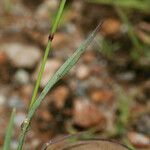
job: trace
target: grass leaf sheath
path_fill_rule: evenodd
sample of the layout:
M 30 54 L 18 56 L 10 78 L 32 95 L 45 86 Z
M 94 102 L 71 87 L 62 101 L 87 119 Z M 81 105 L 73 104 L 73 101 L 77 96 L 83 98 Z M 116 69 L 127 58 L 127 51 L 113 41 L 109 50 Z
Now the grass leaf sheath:
M 66 61 L 58 70 L 48 82 L 47 84 L 39 96 L 31 107 L 28 113 L 26 120 L 24 121 L 20 136 L 19 141 L 18 149 L 16 150 L 21 150 L 22 148 L 22 147 L 26 133 L 27 132 L 32 118 L 36 110 L 40 105 L 42 101 L 55 84 L 69 72 L 72 67 L 76 64 L 80 57 L 83 53 L 89 44 L 91 43 L 95 36 L 101 25 L 100 23 L 95 30 L 92 33 L 80 46 L 73 54 L 73 55 L 69 57 Z

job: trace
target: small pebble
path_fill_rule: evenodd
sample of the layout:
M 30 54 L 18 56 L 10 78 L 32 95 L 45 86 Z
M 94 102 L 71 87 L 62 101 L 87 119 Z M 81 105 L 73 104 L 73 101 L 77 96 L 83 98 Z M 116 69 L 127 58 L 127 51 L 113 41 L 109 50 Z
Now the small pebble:
M 4 105 L 6 101 L 6 97 L 4 95 L 0 94 L 0 106 L 3 106 Z
M 5 53 L 1 51 L 0 52 L 0 65 L 5 64 L 7 60 L 7 57 Z
M 133 132 L 129 132 L 131 133 L 128 133 L 128 137 L 132 144 L 138 147 L 139 148 L 148 148 L 149 147 L 150 149 L 150 139 L 146 136 L 140 133 Z
M 11 62 L 14 66 L 14 67 L 23 68 L 33 68 L 40 59 L 41 55 L 40 50 L 38 47 L 25 45 L 20 43 L 9 43 L 2 45 L 2 48 L 1 48 L 6 54 Z
M 117 75 L 117 78 L 122 81 L 131 81 L 135 79 L 135 73 L 133 72 L 123 72 L 125 73 L 121 73 Z
M 111 103 L 113 99 L 114 95 L 112 91 L 108 90 L 107 90 L 98 89 L 91 92 L 91 98 L 93 102 L 100 103 Z
M 103 24 L 102 25 L 102 31 L 105 36 L 108 36 L 113 35 L 120 32 L 121 28 L 121 24 L 120 21 L 114 18 L 110 18 L 106 20 L 105 20 Z
M 8 103 L 7 101 L 9 107 L 13 108 L 16 107 L 14 108 L 19 108 L 20 109 L 25 108 L 25 106 L 22 100 L 23 99 L 19 99 L 21 98 L 15 95 L 13 96 L 12 96 L 8 99 Z
M 40 144 L 40 140 L 38 139 L 33 139 L 31 143 L 31 145 L 34 149 L 35 148 Z
M 138 131 L 148 135 L 150 135 L 150 114 L 145 114 L 141 116 L 140 116 L 137 121 L 136 123 L 136 127 Z
M 89 67 L 85 65 L 80 65 L 78 68 L 77 66 L 76 73 L 77 78 L 82 80 L 88 78 L 90 74 L 90 72 Z
M 12 140 L 11 145 L 10 146 L 12 150 L 16 150 L 18 146 L 18 141 L 16 140 Z
M 69 89 L 65 86 L 60 86 L 58 87 L 54 90 L 52 94 L 53 96 L 54 102 L 57 108 L 59 108 L 59 109 L 64 107 L 66 101 L 69 95 Z
M 29 81 L 29 75 L 27 71 L 21 69 L 17 71 L 14 76 L 14 83 L 15 81 L 18 85 L 19 84 L 23 85 L 28 83 Z
M 85 128 L 94 126 L 99 125 L 103 126 L 105 122 L 105 118 L 103 114 L 96 106 L 96 105 L 93 104 L 86 100 L 77 100 L 79 99 L 75 100 L 73 112 L 74 123 L 79 126 L 81 127 L 85 127 Z
M 44 109 L 46 110 L 38 110 L 38 113 L 37 118 L 40 120 L 44 120 L 42 121 L 48 122 L 52 121 L 53 117 L 48 110 Z
M 14 124 L 18 127 L 20 127 L 25 119 L 26 117 L 27 116 L 23 113 L 19 113 L 21 112 L 17 113 L 14 120 Z

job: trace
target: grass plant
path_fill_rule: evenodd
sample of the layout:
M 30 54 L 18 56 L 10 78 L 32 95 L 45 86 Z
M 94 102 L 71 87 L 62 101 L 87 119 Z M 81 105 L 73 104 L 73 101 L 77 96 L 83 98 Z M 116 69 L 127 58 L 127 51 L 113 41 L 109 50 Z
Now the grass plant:
M 29 110 L 26 118 L 24 122 L 23 123 L 21 133 L 19 139 L 18 149 L 16 150 L 21 150 L 24 142 L 25 136 L 27 132 L 31 122 L 33 116 L 43 100 L 47 94 L 59 80 L 63 78 L 77 62 L 78 61 L 80 57 L 88 46 L 91 43 L 99 29 L 100 29 L 101 24 L 99 24 L 95 30 L 92 33 L 79 47 L 66 61 L 58 70 L 52 77 L 48 82 L 47 84 L 39 96 L 33 104 Z
M 38 76 L 33 93 L 30 105 L 28 111 L 27 116 L 23 123 L 22 124 L 19 139 L 17 150 L 22 150 L 26 135 L 30 126 L 31 121 L 37 109 L 40 105 L 43 100 L 47 94 L 59 80 L 63 78 L 77 62 L 89 44 L 91 43 L 99 29 L 100 29 L 101 24 L 100 23 L 97 27 L 89 36 L 79 47 L 66 61 L 58 70 L 52 77 L 48 82 L 44 89 L 42 90 L 41 94 L 40 94 L 37 99 L 37 95 L 42 76 L 44 70 L 48 55 L 51 49 L 51 46 L 54 35 L 57 29 L 59 23 L 65 6 L 66 0 L 62 0 L 60 3 L 60 5 L 58 11 L 51 29 L 50 32 L 48 43 L 42 60 L 41 66 L 39 71 Z M 13 129 L 13 123 L 15 115 L 15 110 L 13 110 L 10 121 L 6 136 L 4 144 L 4 150 L 9 150 L 10 142 Z

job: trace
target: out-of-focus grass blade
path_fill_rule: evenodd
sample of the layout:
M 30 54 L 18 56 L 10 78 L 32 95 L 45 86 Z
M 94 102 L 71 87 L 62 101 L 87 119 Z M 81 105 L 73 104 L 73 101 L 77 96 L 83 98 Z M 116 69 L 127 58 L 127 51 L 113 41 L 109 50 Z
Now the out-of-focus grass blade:
M 148 0 L 142 0 L 144 1 L 138 0 L 86 0 L 87 2 L 96 3 L 108 5 L 117 5 L 121 7 L 127 8 L 136 9 L 146 12 L 147 10 L 147 13 L 150 8 L 150 1 Z
M 136 149 L 131 143 L 128 139 L 125 138 L 123 141 L 124 144 L 129 147 L 130 150 L 136 150 Z
M 130 96 L 126 94 L 124 90 L 119 86 L 115 86 L 118 93 L 118 107 L 119 115 L 117 119 L 116 126 L 116 134 L 118 135 L 122 135 L 125 131 L 127 124 L 129 120 L 130 108 L 132 100 Z
M 14 108 L 11 114 L 11 116 L 9 124 L 7 129 L 5 138 L 4 143 L 3 150 L 9 150 L 10 148 L 11 139 L 13 130 L 14 120 L 15 115 L 16 111 L 16 109 Z
M 73 55 L 69 57 L 66 61 L 58 70 L 48 82 L 44 89 L 43 90 L 40 95 L 32 106 L 28 113 L 27 117 L 23 124 L 22 128 L 22 132 L 20 137 L 19 144 L 20 144 L 24 141 L 25 135 L 25 134 L 27 131 L 30 124 L 32 118 L 36 110 L 39 106 L 44 98 L 47 94 L 57 82 L 67 74 L 72 67 L 76 64 L 78 60 L 90 43 L 91 43 L 99 29 L 100 29 L 101 25 L 101 22 L 97 27 L 90 35 L 73 54 Z M 20 150 L 20 148 L 17 149 Z

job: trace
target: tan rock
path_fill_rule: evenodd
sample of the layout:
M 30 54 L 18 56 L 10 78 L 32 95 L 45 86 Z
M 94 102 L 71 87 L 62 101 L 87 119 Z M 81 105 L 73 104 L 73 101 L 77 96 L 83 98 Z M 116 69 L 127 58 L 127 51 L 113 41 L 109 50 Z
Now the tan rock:
M 74 123 L 82 127 L 90 127 L 95 126 L 100 124 L 104 124 L 104 119 L 105 121 L 103 113 L 93 104 L 86 100 L 75 100 L 73 114 L 74 114 L 73 119 L 74 117 Z
M 68 36 L 65 35 L 67 34 L 60 33 L 56 33 L 54 36 L 53 43 L 52 41 L 52 46 L 54 49 L 58 49 L 63 47 L 67 44 L 69 39 L 68 40 Z
M 96 58 L 95 54 L 91 51 L 87 51 L 85 54 L 84 52 L 83 59 L 86 63 L 92 63 L 90 62 L 94 61 L 95 57 Z
M 82 66 L 81 64 L 78 68 L 77 66 L 76 73 L 77 78 L 82 80 L 88 78 L 90 74 L 90 71 L 88 66 L 82 64 Z
M 40 111 L 39 115 L 41 119 L 48 122 L 52 120 L 53 117 L 52 116 L 47 110 L 43 110 L 41 111 Z
M 113 98 L 114 95 L 113 95 L 112 91 L 108 90 L 104 90 L 98 89 L 99 90 L 95 90 L 91 92 L 91 96 L 90 96 L 92 100 L 93 101 L 97 103 L 108 103 L 112 102 Z
M 131 133 L 128 133 L 128 137 L 131 143 L 137 147 L 140 148 L 149 148 L 150 150 L 150 138 L 140 133 L 133 132 L 129 132 Z
M 121 27 L 121 23 L 119 22 L 120 21 L 114 18 L 110 18 L 106 20 L 105 21 L 102 26 L 102 31 L 105 36 L 108 36 L 113 35 L 119 32 Z
M 64 107 L 66 101 L 69 95 L 69 89 L 65 86 L 60 86 L 58 87 L 54 90 L 52 94 L 53 96 L 54 102 L 57 108 L 59 108 L 59 109 Z
M 2 51 L 0 51 L 0 65 L 5 64 L 7 60 L 7 58 L 6 54 Z

